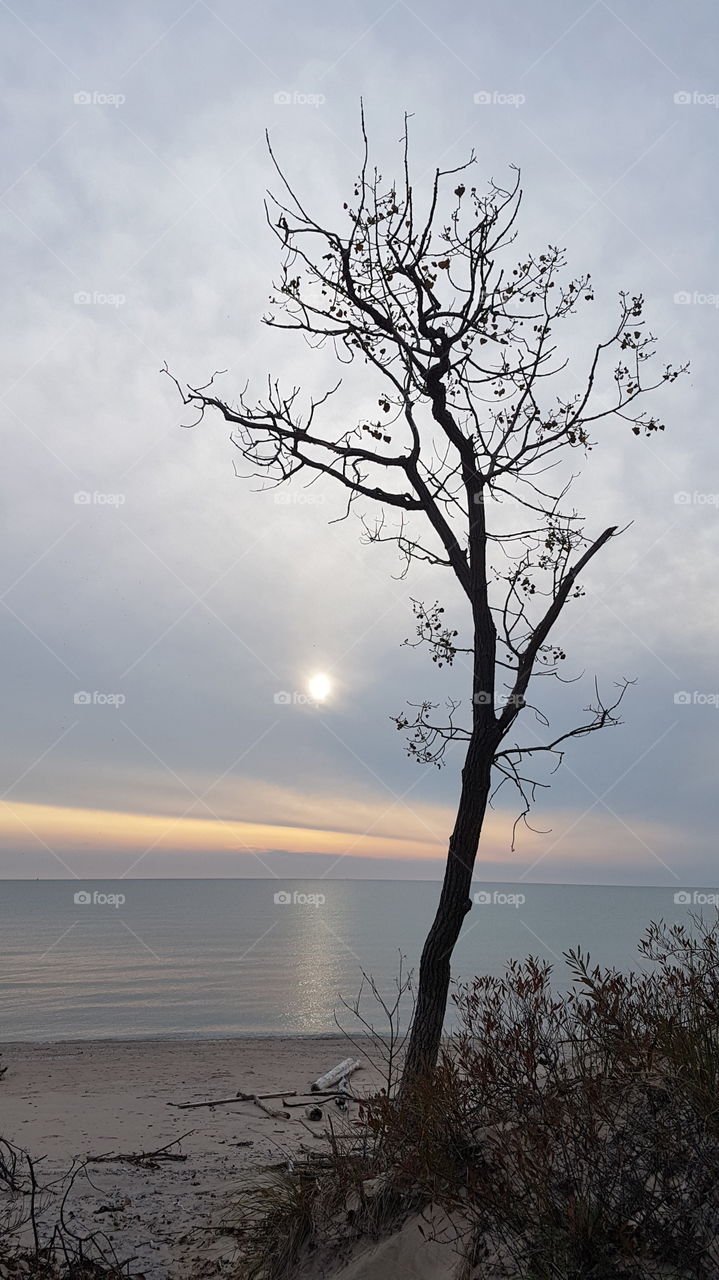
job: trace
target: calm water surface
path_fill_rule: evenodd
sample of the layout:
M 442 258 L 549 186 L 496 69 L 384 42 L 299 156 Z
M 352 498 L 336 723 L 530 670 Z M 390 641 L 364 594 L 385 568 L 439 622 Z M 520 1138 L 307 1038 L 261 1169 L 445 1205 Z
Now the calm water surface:
M 7 881 L 0 883 L 0 1040 L 154 1037 L 172 1038 L 272 1034 L 329 1034 L 336 1030 L 335 1013 L 347 1027 L 354 1025 L 341 1003 L 357 996 L 363 970 L 372 974 L 385 995 L 391 994 L 400 952 L 415 967 L 439 895 L 437 882 L 356 881 L 196 880 L 99 881 L 82 885 L 68 881 Z M 470 911 L 456 952 L 454 974 L 500 973 L 509 959 L 533 954 L 555 963 L 558 982 L 567 977 L 561 953 L 578 945 L 601 965 L 642 968 L 635 944 L 651 920 L 687 921 L 693 906 L 674 902 L 674 888 L 475 884 L 474 890 L 493 898 Z M 124 895 L 125 902 L 73 900 L 79 894 Z M 526 898 L 518 906 L 501 898 L 518 892 Z

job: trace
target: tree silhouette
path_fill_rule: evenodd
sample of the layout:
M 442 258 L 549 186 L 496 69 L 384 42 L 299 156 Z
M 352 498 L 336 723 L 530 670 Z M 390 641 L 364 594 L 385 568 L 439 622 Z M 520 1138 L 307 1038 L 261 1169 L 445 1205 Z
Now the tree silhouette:
M 551 245 L 538 255 L 514 249 L 521 194 L 517 170 L 507 190 L 491 182 L 483 192 L 468 184 L 474 156 L 458 168 L 436 171 L 422 210 L 411 181 L 406 118 L 402 178 L 387 184 L 371 165 L 363 114 L 364 159 L 351 201 L 344 205 L 338 231 L 316 221 L 289 184 L 269 148 L 284 194 L 265 200 L 267 219 L 282 248 L 281 271 L 266 324 L 303 333 L 312 347 L 331 343 L 340 364 L 362 360 L 377 386 L 377 412 L 340 430 L 326 409 L 340 382 L 316 399 L 269 378 L 264 398 L 249 399 L 247 385 L 233 405 L 218 396 L 214 377 L 202 388 L 178 385 L 186 405 L 219 412 L 233 427 L 232 440 L 254 474 L 274 485 L 324 475 L 344 489 L 347 514 L 359 503 L 368 540 L 395 542 L 407 568 L 418 559 L 452 572 L 466 600 L 468 644 L 447 624 L 441 605 L 414 601 L 418 643 L 427 645 L 436 664 L 468 663 L 468 710 L 460 724 L 460 703 L 451 700 L 443 711 L 427 700 L 394 718 L 418 760 L 442 762 L 448 742 L 466 743 L 460 795 L 437 912 L 422 951 L 402 1088 L 410 1089 L 436 1062 L 447 1002 L 452 952 L 470 904 L 473 868 L 493 781 L 517 787 L 523 819 L 541 782 L 531 771 L 531 759 L 542 753 L 559 763 L 567 741 L 619 723 L 618 709 L 630 681 L 621 679 L 606 702 L 598 691 L 576 728 L 545 739 L 514 740 L 533 676 L 558 675 L 565 653 L 550 637 L 568 600 L 581 594 L 580 575 L 618 530 L 614 525 L 589 538 L 567 497 L 574 475 L 563 464 L 575 454 L 589 454 L 597 426 L 609 419 L 637 435 L 662 431 L 663 424 L 638 405 L 642 397 L 686 371 L 667 365 L 651 379 L 646 372 L 656 344 L 643 319 L 643 298 L 620 292 L 617 321 L 584 362 L 559 355 L 555 334 L 562 322 L 594 297 L 589 275 L 567 279 L 564 251 Z

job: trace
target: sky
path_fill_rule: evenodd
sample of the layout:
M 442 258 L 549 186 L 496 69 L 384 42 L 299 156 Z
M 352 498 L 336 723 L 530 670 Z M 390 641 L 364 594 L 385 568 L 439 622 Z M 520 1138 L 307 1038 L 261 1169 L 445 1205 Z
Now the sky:
M 247 383 L 261 391 L 269 371 L 291 386 L 326 387 L 335 379 L 333 361 L 260 324 L 280 261 L 262 209 L 265 192 L 277 187 L 263 134 L 313 211 L 337 223 L 360 163 L 359 103 L 364 100 L 372 156 L 386 175 L 399 171 L 404 112 L 409 112 L 415 188 L 476 151 L 476 185 L 523 173 L 522 244 L 565 246 L 573 273 L 592 272 L 596 297 L 588 322 L 597 335 L 615 313 L 618 289 L 643 294 L 662 360 L 692 365 L 661 401 L 666 433 L 639 440 L 611 425 L 587 459 L 576 489 L 589 533 L 613 524 L 630 527 L 596 559 L 556 635 L 567 651 L 566 674 L 584 677 L 547 695 L 560 723 L 571 723 L 591 697 L 593 680 L 637 679 L 623 705 L 624 725 L 575 744 L 511 850 L 516 798 L 502 792 L 487 820 L 477 864 L 478 879 L 709 886 L 716 882 L 716 778 L 719 771 L 719 674 L 716 667 L 718 526 L 719 272 L 715 247 L 719 86 L 714 54 L 719 21 L 709 0 L 678 7 L 667 0 L 489 4 L 372 3 L 241 6 L 223 0 L 91 6 L 30 1 L 0 5 L 4 94 L 0 219 L 5 243 L 6 299 L 2 323 L 3 510 L 0 873 L 3 877 L 242 876 L 439 878 L 458 793 L 460 755 L 440 771 L 410 761 L 390 716 L 424 697 L 466 696 L 465 670 L 439 674 L 424 653 L 401 644 L 413 631 L 411 596 L 462 606 L 440 571 L 420 564 L 403 580 L 392 548 L 363 546 L 358 520 L 330 524 L 344 506 L 330 487 L 265 494 L 235 474 L 235 452 L 219 417 L 193 429 L 162 364 L 194 385 L 221 369 L 228 399 Z M 319 672 L 332 679 L 332 695 L 318 706 L 307 701 L 308 683 Z

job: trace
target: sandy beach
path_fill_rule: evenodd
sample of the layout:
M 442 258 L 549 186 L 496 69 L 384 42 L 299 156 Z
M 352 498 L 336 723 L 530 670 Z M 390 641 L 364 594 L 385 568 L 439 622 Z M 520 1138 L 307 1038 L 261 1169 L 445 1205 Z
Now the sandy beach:
M 258 1166 L 279 1161 L 302 1143 L 312 1144 L 303 1107 L 291 1111 L 291 1120 L 266 1116 L 251 1101 L 185 1111 L 168 1105 L 242 1093 L 306 1090 L 313 1079 L 351 1053 L 347 1041 L 340 1038 L 277 1038 L 185 1041 L 18 1043 L 0 1045 L 0 1065 L 8 1069 L 0 1081 L 0 1135 L 44 1160 L 41 1167 L 43 1182 L 62 1175 L 76 1160 L 98 1155 L 154 1151 L 182 1137 L 180 1150 L 188 1159 L 161 1163 L 155 1168 L 139 1168 L 124 1161 L 93 1164 L 89 1171 L 92 1182 L 79 1178 L 68 1204 L 78 1225 L 105 1232 L 120 1259 L 135 1257 L 131 1269 L 150 1280 L 218 1274 L 233 1248 L 233 1241 L 214 1232 L 242 1175 Z M 369 1067 L 354 1076 L 359 1091 L 373 1080 Z

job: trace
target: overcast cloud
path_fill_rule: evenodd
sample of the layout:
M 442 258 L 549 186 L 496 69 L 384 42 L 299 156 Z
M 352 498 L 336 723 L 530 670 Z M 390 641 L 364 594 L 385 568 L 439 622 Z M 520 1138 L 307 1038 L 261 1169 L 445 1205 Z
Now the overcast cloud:
M 268 371 L 317 390 L 334 380 L 332 361 L 260 325 L 278 265 L 277 245 L 265 223 L 261 200 L 274 181 L 263 131 L 314 212 L 336 221 L 359 164 L 359 100 L 364 97 L 373 154 L 386 176 L 399 168 L 403 112 L 410 112 L 415 183 L 477 151 L 476 184 L 523 170 L 522 242 L 565 244 L 572 269 L 595 277 L 591 331 L 599 336 L 614 313 L 618 288 L 644 294 L 662 359 L 693 367 L 661 400 L 668 431 L 647 441 L 610 426 L 588 460 L 576 494 L 590 531 L 634 522 L 591 566 L 585 599 L 573 605 L 557 635 L 568 651 L 567 673 L 588 677 L 548 695 L 561 723 L 587 704 L 595 671 L 603 683 L 635 676 L 622 727 L 574 745 L 535 814 L 544 835 L 525 834 L 509 853 L 513 797 L 501 798 L 479 857 L 484 874 L 503 879 L 709 885 L 716 879 L 716 779 L 719 766 L 717 635 L 719 291 L 716 245 L 718 103 L 716 7 L 707 0 L 678 7 L 667 0 L 434 5 L 418 2 L 242 6 L 223 0 L 94 6 L 29 2 L 0 10 L 5 98 L 1 212 L 6 268 L 3 342 L 4 520 L 0 863 L 6 876 L 119 875 L 439 875 L 457 789 L 458 756 L 440 773 L 409 762 L 389 716 L 409 701 L 461 689 L 462 670 L 445 682 L 421 652 L 400 647 L 413 628 L 409 596 L 455 599 L 440 573 L 421 566 L 404 582 L 391 549 L 362 547 L 358 521 L 327 525 L 343 508 L 332 489 L 294 490 L 283 503 L 235 477 L 227 429 L 218 419 L 191 431 L 162 363 L 195 384 L 222 368 L 228 398 L 249 379 L 260 390 Z M 321 709 L 275 702 L 278 692 L 301 693 L 316 670 L 333 674 L 337 692 Z M 345 407 L 361 410 L 362 388 L 351 380 Z M 570 341 L 579 351 L 589 332 L 582 320 Z

